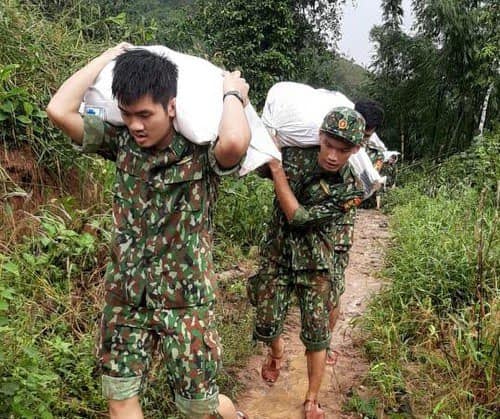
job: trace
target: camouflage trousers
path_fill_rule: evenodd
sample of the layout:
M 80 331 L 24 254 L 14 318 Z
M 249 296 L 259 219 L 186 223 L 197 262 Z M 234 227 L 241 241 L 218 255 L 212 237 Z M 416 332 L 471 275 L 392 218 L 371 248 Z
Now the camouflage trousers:
M 216 376 L 221 366 L 221 345 L 214 321 L 213 304 L 207 305 L 173 309 L 161 309 L 151 310 L 143 307 L 115 306 L 107 304 L 102 314 L 100 343 L 98 349 L 100 366 L 102 370 L 103 396 L 111 400 L 124 400 L 141 394 L 144 388 L 148 371 L 151 366 L 153 353 L 157 350 L 162 357 L 162 363 L 167 370 L 168 383 L 175 396 L 175 402 L 180 411 L 188 417 L 200 416 L 215 412 L 218 406 L 218 387 L 216 383 Z
M 308 351 L 318 351 L 328 348 L 330 342 L 329 319 L 329 313 L 332 308 L 331 300 L 335 291 L 334 279 L 330 271 L 317 271 L 313 270 L 295 271 L 273 264 L 262 268 L 259 273 L 248 279 L 247 290 L 250 301 L 256 309 L 254 332 L 254 338 L 268 343 L 276 339 L 282 332 L 285 319 L 294 293 L 297 298 L 301 314 L 301 332 L 300 337 Z
M 334 309 L 339 305 L 340 299 L 345 290 L 345 271 L 348 265 L 349 259 L 349 252 L 335 252 L 334 257 L 333 277 L 333 281 L 330 299 L 330 309 Z

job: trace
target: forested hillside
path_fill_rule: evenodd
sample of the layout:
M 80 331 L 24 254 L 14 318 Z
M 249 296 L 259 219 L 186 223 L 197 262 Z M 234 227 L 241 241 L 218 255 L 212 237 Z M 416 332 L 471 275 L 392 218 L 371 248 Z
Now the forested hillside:
M 422 157 L 444 157 L 468 147 L 472 143 L 472 138 L 484 128 L 492 128 L 499 119 L 499 86 L 500 80 L 499 49 L 500 41 L 498 29 L 500 22 L 498 1 L 479 2 L 466 0 L 450 1 L 415 1 L 416 33 L 408 36 L 402 29 L 402 10 L 400 1 L 384 1 L 384 23 L 372 29 L 371 37 L 377 47 L 377 54 L 372 67 L 374 71 L 373 83 L 368 91 L 385 105 L 387 123 L 382 137 L 394 148 L 399 147 L 410 160 Z
M 0 335 L 0 418 L 97 418 L 106 416 L 94 354 L 112 224 L 111 207 L 114 166 L 96 157 L 80 155 L 46 117 L 46 104 L 63 80 L 101 52 L 123 40 L 139 45 L 163 44 L 180 51 L 200 56 L 228 69 L 241 69 L 251 87 L 250 98 L 260 111 L 269 88 L 278 81 L 291 80 L 340 91 L 353 99 L 371 97 L 383 104 L 387 116 L 380 135 L 390 148 L 403 152 L 405 164 L 398 168 L 398 188 L 383 195 L 393 240 L 386 250 L 385 269 L 381 274 L 387 284 L 364 318 L 355 323 L 366 355 L 372 364 L 366 383 L 371 395 L 346 394 L 345 410 L 367 417 L 495 417 L 499 409 L 500 305 L 498 283 L 500 248 L 498 213 L 500 203 L 499 42 L 500 9 L 497 1 L 416 0 L 417 32 L 411 36 L 401 31 L 401 1 L 383 1 L 384 24 L 371 30 L 378 52 L 370 72 L 335 54 L 343 1 L 273 0 L 206 0 L 190 1 L 0 0 Z M 216 210 L 216 271 L 251 272 L 256 264 L 257 248 L 269 221 L 273 196 L 272 183 L 253 175 L 223 182 Z M 217 316 L 224 345 L 225 368 L 218 381 L 224 391 L 237 399 L 240 390 L 233 371 L 245 367 L 245 360 L 254 350 L 250 341 L 252 315 L 245 291 L 246 280 L 228 275 L 220 283 L 221 296 Z M 154 369 L 143 403 L 147 418 L 177 417 L 163 370 Z

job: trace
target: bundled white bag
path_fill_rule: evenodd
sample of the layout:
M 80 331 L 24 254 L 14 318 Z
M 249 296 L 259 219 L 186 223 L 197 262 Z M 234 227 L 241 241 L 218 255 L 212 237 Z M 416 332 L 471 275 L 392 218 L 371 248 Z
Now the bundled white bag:
M 390 161 L 392 158 L 392 162 L 395 163 L 397 162 L 401 153 L 397 151 L 385 151 L 383 152 L 384 158 L 384 163 L 386 163 Z
M 262 115 L 263 124 L 276 133 L 276 137 L 282 146 L 294 146 L 303 147 L 319 145 L 319 128 L 325 115 L 335 106 L 345 106 L 345 101 L 343 95 L 333 93 L 323 89 L 315 89 L 307 85 L 291 82 L 281 82 L 274 85 L 268 92 Z
M 217 138 L 223 107 L 223 71 L 206 60 L 177 52 L 163 46 L 147 46 L 141 47 L 159 55 L 165 56 L 178 66 L 178 79 L 176 103 L 176 117 L 174 121 L 174 128 L 189 140 L 198 144 L 208 144 Z M 114 62 L 110 62 L 100 73 L 93 84 L 84 95 L 83 113 L 99 115 L 105 120 L 114 125 L 123 125 L 120 112 L 111 92 Z M 245 109 L 252 135 L 250 146 L 239 174 L 244 175 L 274 158 L 281 159 L 281 155 L 250 103 Z
M 322 89 L 315 89 L 307 85 L 291 82 L 281 82 L 276 84 L 269 90 L 264 107 L 262 118 L 264 124 L 276 137 L 282 146 L 291 146 L 304 147 L 317 146 L 319 142 L 319 129 L 326 114 L 335 107 L 344 106 L 354 109 L 354 103 L 341 93 Z M 366 198 L 382 186 L 382 179 L 373 166 L 364 148 L 361 148 L 359 152 L 350 157 L 349 162 L 357 175 L 363 182 Z
M 363 147 L 358 152 L 352 155 L 349 159 L 349 163 L 358 177 L 359 177 L 363 184 L 364 192 L 364 198 L 367 198 L 382 187 L 385 182 L 384 177 L 380 176 L 379 172 L 374 168 L 370 158 Z
M 377 134 L 378 133 L 373 133 L 368 141 L 367 147 L 371 148 L 376 149 L 382 152 L 386 152 L 387 148 L 380 138 Z

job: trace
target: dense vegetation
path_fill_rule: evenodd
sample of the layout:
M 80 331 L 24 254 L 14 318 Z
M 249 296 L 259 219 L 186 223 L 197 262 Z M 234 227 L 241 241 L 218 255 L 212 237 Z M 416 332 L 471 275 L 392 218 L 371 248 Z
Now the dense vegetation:
M 377 405 L 389 413 L 410 407 L 423 416 L 488 416 L 495 408 L 498 374 L 498 264 L 499 256 L 498 230 L 499 133 L 493 131 L 499 86 L 487 63 L 498 56 L 498 44 L 486 31 L 468 32 L 474 60 L 466 80 L 450 70 L 457 65 L 452 51 L 463 49 L 455 36 L 457 27 L 436 22 L 437 29 L 408 38 L 398 29 L 399 2 L 384 1 L 387 25 L 373 32 L 381 47 L 369 87 L 366 72 L 333 54 L 342 1 L 269 0 L 257 2 L 233 0 L 126 2 L 83 0 L 0 0 L 0 336 L 0 416 L 19 418 L 100 417 L 105 410 L 98 383 L 93 353 L 111 225 L 109 206 L 113 167 L 99 160 L 78 155 L 69 144 L 48 122 L 43 109 L 60 82 L 105 48 L 125 39 L 136 44 L 162 43 L 181 51 L 197 54 L 228 68 L 241 68 L 252 87 L 252 102 L 262 106 L 266 91 L 275 81 L 290 79 L 344 92 L 356 99 L 368 92 L 383 102 L 387 110 L 386 138 L 396 147 L 402 135 L 407 155 L 416 156 L 461 151 L 450 158 L 415 162 L 400 176 L 406 186 L 389 196 L 393 214 L 394 244 L 388 253 L 387 279 L 393 282 L 376 301 L 363 327 L 369 333 L 365 348 L 374 362 L 370 375 L 379 403 L 352 400 L 351 406 L 371 417 Z M 272 185 L 252 175 L 242 180 L 223 182 L 216 215 L 218 270 L 228 269 L 252 254 L 265 229 L 272 198 Z M 226 370 L 219 379 L 226 393 L 238 390 L 230 372 L 253 350 L 240 334 L 249 334 L 250 317 L 241 276 L 221 281 L 222 300 L 217 313 L 225 344 Z M 143 404 L 149 417 L 163 418 L 173 408 L 160 370 L 155 370 Z M 469 18 L 494 26 L 499 8 L 492 2 L 473 2 L 460 1 L 475 13 L 460 23 L 470 25 Z M 474 130 L 479 124 L 479 106 L 488 86 L 493 86 L 486 121 L 487 134 L 471 145 Z M 419 23 L 428 30 L 432 19 L 423 12 L 425 3 L 437 7 L 450 1 L 420 1 Z M 445 100 L 428 101 L 442 90 Z M 457 43 L 444 50 L 450 39 Z M 397 34 L 402 43 L 391 42 Z M 475 83 L 466 89 L 471 76 Z M 453 9 L 458 20 L 462 12 Z
M 21 418 L 82 417 L 101 417 L 107 409 L 100 395 L 99 373 L 95 369 L 94 347 L 102 298 L 102 278 L 107 258 L 110 235 L 110 187 L 114 168 L 102 161 L 78 155 L 63 136 L 48 123 L 44 108 L 51 94 L 62 81 L 91 58 L 115 43 L 124 40 L 137 44 L 163 43 L 180 50 L 198 54 L 231 68 L 237 64 L 221 56 L 220 48 L 227 48 L 227 57 L 232 57 L 231 47 L 210 40 L 206 34 L 214 24 L 216 3 L 201 3 L 188 9 L 168 9 L 170 13 L 153 16 L 164 4 L 149 8 L 149 13 L 124 15 L 115 2 L 74 1 L 64 2 L 47 0 L 24 2 L 0 0 L 0 179 L 0 327 L 2 338 L 0 345 L 0 416 Z M 226 181 L 222 186 L 222 192 L 216 216 L 218 231 L 216 253 L 219 269 L 232 268 L 236 260 L 249 252 L 255 254 L 255 246 L 263 233 L 272 195 L 271 184 L 249 175 L 244 182 Z M 230 369 L 240 364 L 252 350 L 250 340 L 241 339 L 242 334 L 250 336 L 250 317 L 242 280 L 237 276 L 220 282 L 222 296 L 218 309 L 218 318 L 225 349 L 225 369 L 219 378 L 223 390 L 231 395 L 237 388 Z M 174 407 L 160 369 L 155 371 L 143 403 L 149 417 L 164 418 Z M 265 68 L 255 60 L 257 70 L 248 67 L 256 103 L 261 103 L 267 88 L 278 79 L 292 77 L 285 69 Z M 294 46 L 279 50 L 279 39 L 275 37 L 268 45 L 269 53 L 285 63 L 294 61 L 298 53 Z M 307 31 L 307 26 L 303 20 L 297 26 L 291 17 L 285 21 L 289 31 Z M 291 2 L 281 2 L 283 14 L 300 15 Z M 310 40 L 319 48 L 323 42 L 310 31 Z M 324 56 L 333 62 L 333 54 L 325 49 Z M 257 13 L 255 7 L 242 11 L 250 15 Z M 237 4 L 227 3 L 228 16 Z M 263 51 L 253 47 L 248 49 L 256 56 Z M 306 71 L 294 64 L 297 76 Z M 241 39 L 234 39 L 234 48 L 241 47 Z M 260 81 L 259 76 L 276 73 L 276 79 L 266 76 Z M 222 40 L 227 38 L 213 31 Z
M 500 37 L 498 29 L 500 25 L 500 8 L 496 0 L 481 1 L 469 0 L 419 0 L 412 2 L 416 18 L 414 35 L 409 35 L 401 29 L 403 11 L 400 0 L 383 0 L 384 24 L 372 29 L 371 36 L 377 47 L 377 54 L 373 64 L 374 76 L 370 91 L 385 106 L 387 123 L 382 138 L 394 149 L 398 148 L 411 160 L 422 157 L 444 157 L 468 147 L 474 136 L 481 130 L 483 111 L 486 116 L 486 126 L 492 128 L 494 120 L 498 121 L 500 77 Z
M 417 416 L 490 418 L 498 409 L 498 392 L 500 321 L 499 279 L 500 237 L 498 229 L 500 202 L 499 188 L 500 178 L 500 137 L 498 133 L 477 139 L 467 152 L 453 157 L 438 165 L 429 161 L 405 176 L 405 186 L 390 193 L 392 244 L 386 255 L 387 266 L 383 274 L 388 281 L 385 290 L 372 302 L 369 312 L 361 322 L 366 351 L 372 362 L 369 381 L 381 394 L 380 403 L 363 404 L 367 417 L 376 417 L 377 406 L 391 412 Z

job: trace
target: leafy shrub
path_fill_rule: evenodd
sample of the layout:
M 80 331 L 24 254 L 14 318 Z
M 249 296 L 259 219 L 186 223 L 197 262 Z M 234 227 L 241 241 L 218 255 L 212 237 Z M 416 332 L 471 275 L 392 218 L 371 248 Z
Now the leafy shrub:
M 46 118 L 46 113 L 38 107 L 25 89 L 12 86 L 11 78 L 13 73 L 19 66 L 14 64 L 4 66 L 0 66 L 0 139 L 6 141 L 12 133 L 20 125 L 24 128 L 26 135 L 32 137 L 33 133 L 41 134 L 43 131 L 40 125 L 37 121 Z
M 32 418 L 48 418 L 66 416 L 68 411 L 72 412 L 71 417 L 90 417 L 97 411 L 103 411 L 103 402 L 99 395 L 98 382 L 93 378 L 94 358 L 92 354 L 97 318 L 100 285 L 99 274 L 102 264 L 96 258 L 105 249 L 109 236 L 84 232 L 79 220 L 75 221 L 63 208 L 51 208 L 52 212 L 46 211 L 38 216 L 39 224 L 38 235 L 32 237 L 26 236 L 25 241 L 8 254 L 0 254 L 0 327 L 2 331 L 0 373 L 1 377 L 0 386 L 0 411 L 8 416 Z M 74 225 L 80 225 L 80 230 L 73 230 Z M 102 227 L 110 222 L 102 220 Z M 76 211 L 75 216 L 84 215 Z M 56 215 L 57 211 L 65 217 Z
M 398 176 L 400 183 L 404 185 L 414 185 L 420 192 L 430 196 L 445 195 L 450 198 L 456 197 L 469 188 L 473 188 L 480 192 L 485 187 L 489 192 L 489 196 L 491 203 L 495 198 L 494 194 L 497 188 L 497 184 L 500 180 L 500 128 L 482 137 L 476 137 L 471 147 L 464 152 L 456 154 L 441 162 L 427 160 L 419 161 L 407 167 L 403 167 Z M 397 199 L 391 201 L 397 202 Z
M 220 194 L 216 211 L 215 220 L 218 245 L 224 247 L 235 245 L 247 250 L 251 247 L 258 245 L 265 232 L 271 215 L 274 192 L 272 182 L 263 179 L 254 174 L 250 174 L 242 179 L 224 179 L 220 189 Z
M 486 190 L 482 195 L 470 187 L 460 186 L 461 193 L 457 195 L 445 188 L 433 198 L 419 193 L 419 186 L 411 185 L 394 193 L 401 204 L 394 208 L 391 222 L 393 242 L 386 256 L 388 265 L 384 275 L 391 281 L 380 295 L 375 298 L 366 317 L 362 322 L 366 333 L 365 348 L 373 361 L 370 374 L 371 382 L 382 391 L 386 409 L 398 410 L 401 394 L 410 394 L 415 415 L 449 415 L 453 417 L 489 417 L 498 407 L 496 396 L 498 389 L 497 377 L 499 325 L 498 318 L 498 261 L 500 257 L 500 238 L 498 232 L 498 203 L 492 208 Z

